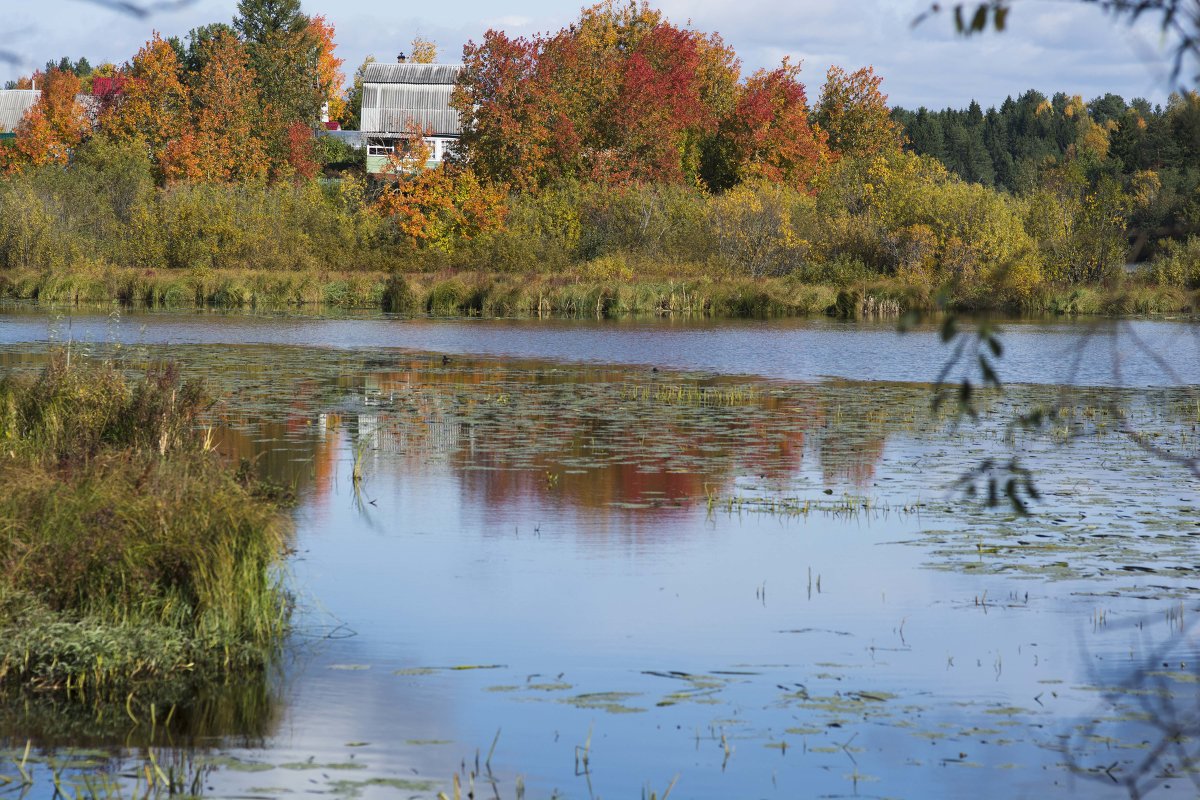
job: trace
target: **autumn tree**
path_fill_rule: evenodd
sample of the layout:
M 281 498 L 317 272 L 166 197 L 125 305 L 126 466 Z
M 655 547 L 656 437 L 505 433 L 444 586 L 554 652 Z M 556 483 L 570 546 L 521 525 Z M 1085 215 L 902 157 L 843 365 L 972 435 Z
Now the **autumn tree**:
M 799 79 L 800 65 L 794 65 L 785 59 L 781 66 L 769 71 L 759 70 L 748 78 L 740 90 L 735 108 L 722 127 L 732 161 L 725 177 L 728 186 L 749 178 L 784 184 L 806 190 L 829 158 L 825 132 L 810 123 L 804 84 Z
M 436 63 L 439 53 L 438 46 L 436 42 L 421 35 L 416 35 L 412 41 L 410 48 L 409 59 L 417 63 L 427 64 L 432 63 Z
M 573 148 L 577 143 L 562 139 L 571 131 L 552 129 L 554 116 L 564 117 L 551 106 L 559 101 L 537 77 L 538 60 L 541 48 L 540 40 L 513 38 L 502 32 L 487 30 L 481 43 L 469 42 L 464 49 L 464 66 L 450 104 L 459 112 L 463 127 L 461 142 L 467 163 L 480 175 L 503 181 L 520 190 L 536 189 L 560 176 L 560 171 L 551 162 L 551 154 L 557 150 Z
M 452 103 L 464 120 L 463 142 L 468 162 L 482 175 L 524 189 L 539 188 L 562 178 L 590 178 L 613 184 L 641 180 L 698 183 L 703 142 L 715 133 L 721 115 L 731 104 L 737 77 L 737 61 L 717 36 L 675 27 L 645 3 L 618 5 L 612 0 L 584 10 L 577 22 L 553 35 L 515 39 L 491 30 L 480 44 L 469 43 L 464 50 L 465 67 Z
M 902 141 L 902 128 L 891 116 L 886 97 L 880 90 L 881 77 L 875 74 L 873 67 L 868 66 L 849 73 L 836 65 L 830 67 L 815 113 L 817 123 L 827 135 L 830 149 L 838 155 L 852 158 L 871 157 L 898 151 Z
M 319 170 L 313 132 L 310 127 L 299 122 L 291 122 L 284 131 L 284 164 L 286 171 L 277 166 L 276 173 L 281 176 L 286 175 L 299 183 L 316 177 Z
M 199 43 L 196 49 L 197 60 L 204 65 L 192 78 L 191 105 L 185 132 L 166 147 L 162 168 L 165 179 L 204 182 L 255 181 L 265 178 L 267 169 L 266 153 L 262 140 L 261 100 L 245 49 L 231 31 L 218 30 L 213 37 Z
M 189 109 L 189 92 L 179 78 L 180 67 L 175 50 L 156 32 L 119 74 L 124 79 L 121 99 L 102 114 L 99 122 L 101 129 L 116 139 L 135 141 L 145 148 L 153 164 L 159 165 L 168 145 L 180 138 L 187 128 Z
M 336 120 L 343 116 L 345 103 L 342 94 L 346 76 L 341 70 L 344 60 L 335 56 L 334 52 L 336 48 L 334 26 L 323 16 L 318 15 L 311 18 L 309 22 L 309 29 L 316 40 L 318 48 L 317 67 L 317 75 L 320 89 L 329 119 Z
M 40 166 L 50 164 L 66 165 L 72 151 L 90 131 L 90 124 L 85 112 L 76 99 L 80 86 L 80 80 L 72 71 L 55 68 L 47 71 L 40 81 L 41 93 L 36 103 L 31 107 L 15 130 L 15 141 L 10 151 L 4 154 L 4 171 L 15 171 L 25 166 Z
M 391 220 L 399 237 L 415 246 L 448 251 L 457 241 L 474 238 L 484 233 L 502 228 L 507 211 L 506 196 L 504 190 L 479 179 L 472 171 L 454 169 L 444 164 L 401 176 L 384 187 L 374 204 L 374 210 Z

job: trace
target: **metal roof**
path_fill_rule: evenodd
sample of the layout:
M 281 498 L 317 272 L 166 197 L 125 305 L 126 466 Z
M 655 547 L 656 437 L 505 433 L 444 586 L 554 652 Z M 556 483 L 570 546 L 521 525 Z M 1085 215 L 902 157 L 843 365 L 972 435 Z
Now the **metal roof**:
M 431 84 L 439 84 L 452 85 L 456 82 L 458 74 L 462 68 L 462 64 L 426 64 L 413 62 L 393 63 L 374 62 L 366 66 L 363 79 L 364 83 Z
M 26 113 L 36 102 L 41 94 L 40 90 L 0 90 L 0 132 L 13 132 L 20 123 Z
M 449 103 L 461 65 L 451 64 L 424 64 L 406 63 L 382 64 L 372 63 L 364 74 L 364 80 L 360 127 L 363 132 L 380 133 L 407 133 L 414 124 L 435 135 L 456 136 L 462 132 L 458 113 L 451 108 Z

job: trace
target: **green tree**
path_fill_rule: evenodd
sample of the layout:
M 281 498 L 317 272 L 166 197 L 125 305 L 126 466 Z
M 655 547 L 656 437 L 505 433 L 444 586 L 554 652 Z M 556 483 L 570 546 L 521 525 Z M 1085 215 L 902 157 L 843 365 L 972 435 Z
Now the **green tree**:
M 262 43 L 273 35 L 281 33 L 290 34 L 302 33 L 308 26 L 308 18 L 301 12 L 301 4 L 299 0 L 238 0 L 238 15 L 234 20 L 234 26 L 246 43 Z
M 365 72 L 368 66 L 377 60 L 373 55 L 368 55 L 363 62 L 354 73 L 352 86 L 346 94 L 342 115 L 337 119 L 343 128 L 349 130 L 360 130 L 361 113 Z
M 211 42 L 226 34 L 236 35 L 234 28 L 229 24 L 219 22 L 203 25 L 192 29 L 187 35 L 187 43 L 183 63 L 185 70 L 190 73 L 197 74 L 202 72 L 207 63 L 206 58 Z
M 313 126 L 317 125 L 324 96 L 318 75 L 320 44 L 309 28 L 309 18 L 302 13 L 299 0 L 240 0 L 233 26 L 241 36 L 249 56 L 249 64 L 258 78 L 258 84 L 264 103 L 273 107 L 285 124 L 298 123 Z

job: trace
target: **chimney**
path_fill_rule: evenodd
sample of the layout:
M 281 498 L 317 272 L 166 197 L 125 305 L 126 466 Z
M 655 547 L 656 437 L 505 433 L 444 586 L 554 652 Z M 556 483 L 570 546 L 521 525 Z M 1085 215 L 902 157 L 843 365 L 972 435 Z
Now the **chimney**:
M 397 55 L 397 63 L 405 63 L 407 59 L 406 55 L 402 52 Z

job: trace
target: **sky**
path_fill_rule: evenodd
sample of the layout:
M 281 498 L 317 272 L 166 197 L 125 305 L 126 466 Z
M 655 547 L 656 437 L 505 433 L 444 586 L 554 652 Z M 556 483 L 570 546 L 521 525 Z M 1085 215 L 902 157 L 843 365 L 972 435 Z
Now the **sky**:
M 930 6 L 927 0 L 662 0 L 656 4 L 672 22 L 722 34 L 743 61 L 743 74 L 777 65 L 784 56 L 801 61 L 811 100 L 817 96 L 827 67 L 832 63 L 851 69 L 871 63 L 884 79 L 883 87 L 893 106 L 963 107 L 975 98 L 986 108 L 1032 88 L 1050 94 L 1061 91 L 1088 99 L 1110 92 L 1164 103 L 1170 86 L 1160 35 L 1152 23 L 1131 28 L 1090 5 L 1068 0 L 1019 0 L 1009 17 L 1008 31 L 964 39 L 954 33 L 952 19 L 943 14 L 912 28 L 913 19 Z M 237 0 L 168 0 L 151 16 L 141 20 L 105 7 L 105 0 L 0 0 L 0 49 L 18 58 L 17 64 L 0 61 L 0 83 L 28 72 L 52 58 L 86 56 L 93 65 L 107 61 L 122 64 L 156 31 L 178 36 L 203 23 L 232 20 Z M 336 27 L 339 54 L 348 77 L 368 54 L 390 61 L 419 34 L 439 43 L 442 61 L 459 61 L 463 44 L 493 27 L 514 35 L 557 30 L 577 17 L 582 3 L 534 0 L 386 3 L 375 0 L 304 0 L 305 13 L 323 15 Z

